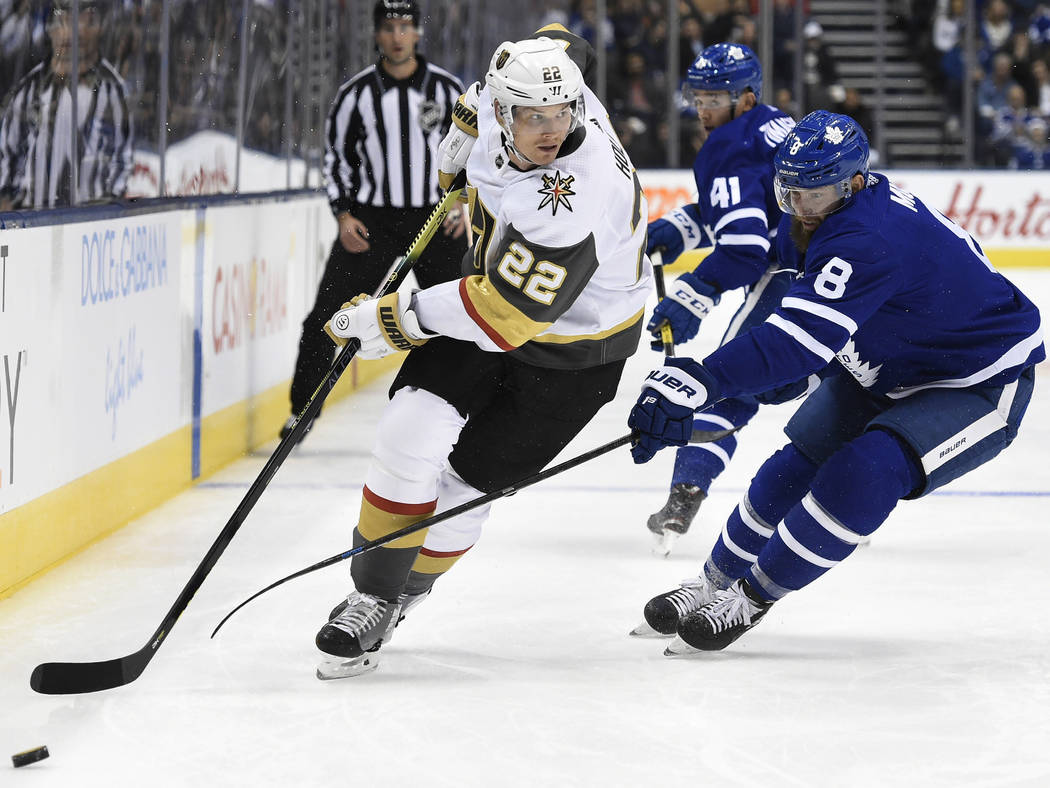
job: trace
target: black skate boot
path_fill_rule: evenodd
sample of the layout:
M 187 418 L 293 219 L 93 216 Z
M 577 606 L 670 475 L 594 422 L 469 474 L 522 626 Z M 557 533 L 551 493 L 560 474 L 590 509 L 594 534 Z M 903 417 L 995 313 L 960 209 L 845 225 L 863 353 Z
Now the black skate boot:
M 648 518 L 647 525 L 654 538 L 653 553 L 661 558 L 669 555 L 674 543 L 679 537 L 687 532 L 706 494 L 699 486 L 681 483 L 672 486 L 668 499 L 663 508 Z
M 280 430 L 279 435 L 280 440 L 284 440 L 292 431 L 295 425 L 297 417 L 292 414 L 287 420 Z M 297 443 L 301 442 L 312 429 L 314 425 L 315 418 L 311 418 L 306 425 L 304 430 L 300 433 Z
M 426 598 L 432 589 L 415 594 L 403 594 L 400 599 L 401 603 L 400 612 L 396 619 L 392 619 L 390 624 L 382 637 L 383 643 L 389 643 L 397 626 L 404 620 L 409 612 Z M 343 600 L 330 611 L 329 622 L 331 622 L 347 608 L 350 598 Z
M 632 637 L 670 637 L 676 633 L 680 619 L 713 601 L 716 590 L 703 572 L 699 577 L 688 578 L 682 581 L 679 587 L 654 597 L 645 605 L 643 613 L 645 621 L 629 633 Z
M 316 646 L 327 656 L 317 667 L 317 678 L 324 680 L 342 678 L 359 675 L 374 670 L 378 667 L 378 652 L 388 631 L 393 629 L 401 611 L 402 599 L 394 601 L 384 600 L 369 594 L 354 591 L 341 606 L 342 610 L 337 613 L 318 633 L 315 640 Z
M 743 578 L 736 581 L 727 589 L 715 592 L 713 601 L 684 617 L 679 623 L 676 637 L 664 653 L 669 656 L 677 656 L 704 651 L 713 651 L 723 649 L 757 624 L 771 607 L 773 603 L 760 598 Z

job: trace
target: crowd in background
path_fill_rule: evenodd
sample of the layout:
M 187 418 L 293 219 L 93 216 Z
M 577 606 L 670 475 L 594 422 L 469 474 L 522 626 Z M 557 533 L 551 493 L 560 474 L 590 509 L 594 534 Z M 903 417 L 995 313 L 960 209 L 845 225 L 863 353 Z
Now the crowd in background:
M 1048 137 L 1050 126 L 1050 3 L 1039 0 L 979 0 L 976 36 L 977 70 L 970 77 L 976 89 L 975 105 L 976 161 L 981 166 L 1027 169 L 1050 169 L 1050 147 Z M 948 132 L 959 136 L 962 126 L 966 26 L 965 3 L 961 0 L 911 0 L 902 19 L 932 81 L 945 93 L 949 113 Z
M 606 0 L 606 18 L 598 20 L 595 0 L 543 0 L 543 23 L 558 22 L 597 45 L 599 24 L 603 30 L 607 66 L 606 99 L 616 127 L 638 168 L 666 166 L 669 110 L 679 112 L 681 162 L 690 160 L 700 141 L 695 113 L 684 103 L 668 108 L 667 75 L 679 80 L 704 46 L 725 41 L 742 42 L 758 51 L 758 0 L 679 0 L 679 29 L 668 30 L 667 0 Z M 970 75 L 975 85 L 976 162 L 981 166 L 1050 169 L 1050 0 L 978 0 L 977 73 Z M 241 39 L 240 4 L 171 0 L 168 146 L 206 128 L 235 136 L 237 127 Z M 801 57 L 795 51 L 795 0 L 773 0 L 772 94 L 762 98 L 797 117 L 822 107 L 850 114 L 867 130 L 874 149 L 880 148 L 876 126 L 859 90 L 845 84 L 807 0 L 802 0 L 804 20 Z M 299 140 L 301 118 L 297 111 L 286 124 L 286 75 L 292 67 L 287 37 L 298 0 L 253 0 L 249 27 L 244 139 L 246 147 L 281 155 L 288 140 Z M 161 0 L 109 0 L 101 52 L 124 80 L 135 131 L 135 149 L 157 150 L 158 136 Z M 965 0 L 890 0 L 891 23 L 906 31 L 933 87 L 946 98 L 946 135 L 962 138 L 963 122 Z M 0 0 L 0 93 L 6 98 L 35 64 L 49 60 L 51 49 L 47 26 L 52 0 Z M 350 38 L 336 23 L 333 88 L 349 77 L 340 66 L 343 41 Z M 330 0 L 334 20 L 351 20 L 347 0 Z M 678 35 L 678 63 L 667 63 L 668 35 Z M 795 62 L 802 62 L 802 95 L 795 95 Z

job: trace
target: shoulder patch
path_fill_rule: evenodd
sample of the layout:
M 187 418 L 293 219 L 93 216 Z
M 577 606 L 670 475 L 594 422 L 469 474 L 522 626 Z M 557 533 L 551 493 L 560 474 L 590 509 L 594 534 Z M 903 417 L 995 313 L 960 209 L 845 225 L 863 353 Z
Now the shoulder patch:
M 550 205 L 552 212 L 552 216 L 556 215 L 558 208 L 564 206 L 569 212 L 574 211 L 568 198 L 576 195 L 572 188 L 575 178 L 572 174 L 564 176 L 556 169 L 553 174 L 542 174 L 543 186 L 537 191 L 543 197 L 537 208 L 538 211 Z

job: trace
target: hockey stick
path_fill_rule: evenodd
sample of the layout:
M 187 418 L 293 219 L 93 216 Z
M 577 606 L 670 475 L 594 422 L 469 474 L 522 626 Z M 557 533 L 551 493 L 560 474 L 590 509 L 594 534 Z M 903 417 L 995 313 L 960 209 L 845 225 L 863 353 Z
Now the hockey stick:
M 567 461 L 519 481 L 502 489 L 479 497 L 415 523 L 394 532 L 318 562 L 276 581 L 247 598 L 228 613 L 213 630 L 212 639 L 233 615 L 249 603 L 263 594 L 291 580 L 343 561 L 454 517 L 500 498 L 512 495 L 518 491 L 571 469 L 633 441 L 636 436 L 632 433 L 621 437 Z M 693 431 L 692 442 L 708 442 L 720 439 L 736 430 L 719 430 L 707 432 Z
M 31 689 L 43 694 L 75 694 L 99 691 L 125 685 L 135 680 L 140 676 L 229 544 L 283 462 L 296 444 L 338 379 L 349 365 L 360 346 L 358 340 L 350 340 L 342 349 L 296 421 L 292 429 L 279 444 L 196 569 L 186 585 L 149 640 L 141 649 L 127 656 L 99 662 L 55 662 L 39 664 L 33 671 L 30 681 Z M 386 278 L 376 291 L 376 298 L 395 290 L 418 259 L 465 185 L 466 173 L 461 171 L 427 220 L 406 253 L 393 263 Z
M 663 274 L 663 264 L 662 257 L 663 247 L 658 247 L 650 256 L 654 269 L 654 275 L 658 302 L 662 301 L 666 296 L 665 284 Z M 674 355 L 674 344 L 672 330 L 670 324 L 665 321 L 660 327 L 661 335 L 665 356 L 670 357 Z
M 341 553 L 325 559 L 274 582 L 243 601 L 227 614 L 215 628 L 211 636 L 215 637 L 220 628 L 238 611 L 250 602 L 270 590 L 291 580 L 340 562 L 444 521 L 503 497 L 512 495 L 520 490 L 580 465 L 624 445 L 631 443 L 634 438 L 633 433 L 621 437 L 578 456 L 514 483 L 502 489 L 479 497 Z

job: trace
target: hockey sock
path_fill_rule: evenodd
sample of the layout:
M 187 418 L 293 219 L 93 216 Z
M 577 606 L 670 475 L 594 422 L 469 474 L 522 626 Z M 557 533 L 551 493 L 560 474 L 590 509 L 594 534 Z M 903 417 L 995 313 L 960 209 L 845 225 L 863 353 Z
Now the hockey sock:
M 792 507 L 796 505 L 809 488 L 817 467 L 796 449 L 793 444 L 788 444 L 765 461 L 753 479 L 743 499 L 729 517 L 708 559 L 707 575 L 714 581 L 711 569 L 717 569 L 722 575 L 732 579 L 740 578 L 756 560 L 778 524 Z
M 396 599 L 402 592 L 409 572 L 425 540 L 427 528 L 351 558 L 351 573 L 357 590 L 388 600 Z M 353 542 L 355 547 L 392 533 L 428 517 L 434 513 L 437 501 L 415 504 L 395 502 L 378 496 L 366 486 L 364 489 L 358 526 L 354 529 Z
M 922 483 L 922 471 L 896 437 L 882 430 L 873 430 L 848 443 L 824 463 L 816 474 L 809 492 L 790 512 L 762 550 L 746 578 L 759 595 L 768 600 L 775 600 L 812 582 L 850 555 L 865 536 L 871 534 L 884 522 L 899 500 Z
M 474 544 L 480 536 L 481 530 L 490 510 L 491 504 L 486 504 L 469 510 L 430 529 L 419 553 L 412 566 L 411 588 L 406 590 L 410 593 L 419 593 L 415 588 L 428 589 L 444 573 L 448 571 Z M 482 492 L 466 482 L 452 468 L 446 468 L 442 473 L 438 486 L 437 512 L 442 512 L 482 496 Z

